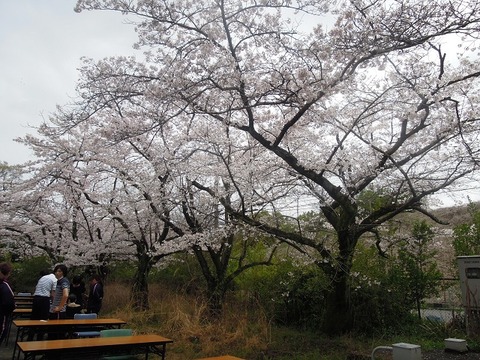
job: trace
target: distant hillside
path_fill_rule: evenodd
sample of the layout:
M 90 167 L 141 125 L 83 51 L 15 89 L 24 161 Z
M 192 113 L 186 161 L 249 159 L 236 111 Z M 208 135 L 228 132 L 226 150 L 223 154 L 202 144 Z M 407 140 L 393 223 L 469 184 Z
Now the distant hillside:
M 436 223 L 430 218 L 419 212 L 407 212 L 396 217 L 395 221 L 397 224 L 399 233 L 407 236 L 411 236 L 412 224 L 416 221 L 426 220 L 435 230 L 436 235 L 432 244 L 432 249 L 436 251 L 435 259 L 440 270 L 445 278 L 455 278 L 459 275 L 456 266 L 456 262 L 453 245 L 452 229 L 459 225 L 470 222 L 471 219 L 467 205 L 463 206 L 451 207 L 432 210 L 430 213 L 441 221 L 447 223 L 446 225 Z M 480 203 L 476 203 L 480 207 Z
M 449 227 L 453 227 L 471 221 L 470 215 L 468 212 L 468 205 L 463 206 L 443 208 L 432 211 L 432 213 L 436 216 L 441 220 L 449 222 Z M 477 202 L 476 205 L 480 208 L 480 202 Z
M 449 224 L 445 225 L 440 225 L 432 220 L 428 217 L 421 213 L 417 212 L 407 212 L 398 216 L 397 220 L 401 222 L 405 222 L 409 224 L 417 220 L 425 220 L 430 223 L 435 227 L 448 228 L 452 228 L 458 225 L 471 221 L 470 215 L 468 211 L 468 205 L 463 206 L 449 207 L 439 209 L 431 210 L 431 214 L 433 215 L 441 221 Z M 475 203 L 480 209 L 480 202 Z

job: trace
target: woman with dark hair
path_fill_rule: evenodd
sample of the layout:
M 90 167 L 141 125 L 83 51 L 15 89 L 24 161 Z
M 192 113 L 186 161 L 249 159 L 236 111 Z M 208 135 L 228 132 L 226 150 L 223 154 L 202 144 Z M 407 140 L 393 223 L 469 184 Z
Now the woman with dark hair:
M 1 344 L 7 334 L 13 311 L 15 309 L 15 305 L 14 294 L 7 280 L 10 275 L 12 271 L 12 267 L 10 264 L 3 262 L 5 263 L 0 263 L 0 342 Z

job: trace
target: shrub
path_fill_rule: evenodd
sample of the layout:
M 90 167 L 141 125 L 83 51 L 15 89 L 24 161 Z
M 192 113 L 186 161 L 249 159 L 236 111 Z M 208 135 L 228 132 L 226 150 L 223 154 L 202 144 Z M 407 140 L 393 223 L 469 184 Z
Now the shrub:
M 317 328 L 323 316 L 326 284 L 325 276 L 315 264 L 298 266 L 292 259 L 284 259 L 275 265 L 251 269 L 237 280 L 237 289 L 239 293 L 244 294 L 259 303 L 276 323 L 280 324 L 297 326 L 305 328 Z
M 53 265 L 48 257 L 44 256 L 26 258 L 21 262 L 13 262 L 13 271 L 10 280 L 12 288 L 15 292 L 34 292 L 37 282 L 40 277 L 42 271 L 53 271 Z
M 405 283 L 401 269 L 397 267 L 393 255 L 389 258 L 380 257 L 374 245 L 366 246 L 359 244 L 351 274 L 351 297 L 354 316 L 354 331 L 365 334 L 370 334 L 396 331 L 412 322 L 411 308 L 405 300 Z

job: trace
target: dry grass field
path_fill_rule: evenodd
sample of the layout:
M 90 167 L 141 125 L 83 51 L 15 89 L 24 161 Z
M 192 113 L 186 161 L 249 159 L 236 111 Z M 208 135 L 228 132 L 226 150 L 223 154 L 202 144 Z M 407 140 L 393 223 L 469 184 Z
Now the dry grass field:
M 184 294 L 175 294 L 156 285 L 150 285 L 150 310 L 143 312 L 133 311 L 129 303 L 129 290 L 125 285 L 117 284 L 107 284 L 105 302 L 102 316 L 109 315 L 121 318 L 127 321 L 129 327 L 133 328 L 136 333 L 155 333 L 173 339 L 174 343 L 168 346 L 167 352 L 169 360 L 183 360 L 218 354 L 234 353 L 238 356 L 244 356 L 249 352 L 266 350 L 271 339 L 271 328 L 268 320 L 253 306 L 240 307 L 237 303 L 233 309 L 227 301 L 223 317 L 214 322 L 206 320 L 207 307 L 200 299 Z M 242 354 L 237 353 L 241 349 Z
M 143 312 L 134 311 L 129 304 L 129 289 L 123 284 L 106 284 L 106 296 L 102 316 L 114 316 L 127 321 L 128 325 L 137 333 L 155 333 L 173 339 L 173 344 L 167 346 L 167 360 L 187 360 L 216 355 L 229 354 L 247 359 L 333 359 L 346 359 L 359 354 L 369 355 L 374 347 L 382 343 L 382 339 L 371 339 L 367 342 L 361 342 L 348 336 L 333 339 L 324 337 L 320 338 L 318 334 L 308 333 L 274 327 L 260 307 L 253 303 L 243 304 L 230 300 L 226 302 L 223 316 L 216 321 L 207 321 L 205 316 L 207 308 L 201 299 L 185 294 L 175 294 L 156 285 L 150 286 L 150 310 Z M 309 357 L 302 357 L 305 352 L 310 353 Z
M 357 337 L 353 335 L 332 338 L 312 332 L 306 332 L 274 326 L 259 306 L 253 303 L 240 303 L 236 300 L 230 299 L 226 302 L 223 316 L 216 321 L 207 321 L 205 316 L 207 308 L 201 299 L 185 294 L 173 293 L 156 285 L 150 286 L 150 310 L 142 312 L 132 310 L 128 298 L 129 290 L 127 286 L 119 284 L 106 284 L 106 292 L 105 305 L 101 315 L 117 317 L 127 321 L 129 327 L 136 333 L 154 333 L 173 339 L 173 343 L 167 346 L 167 360 L 191 360 L 205 357 L 229 354 L 242 358 L 252 360 L 370 360 L 373 348 L 400 342 L 412 342 L 411 339 L 399 337 L 393 338 L 380 337 L 376 338 Z M 436 341 L 433 337 L 426 343 L 421 343 L 423 359 L 462 360 L 469 360 L 478 358 L 479 353 L 459 354 L 449 354 L 442 351 L 443 338 L 441 334 Z M 375 360 L 392 360 L 391 352 L 380 352 L 375 356 Z

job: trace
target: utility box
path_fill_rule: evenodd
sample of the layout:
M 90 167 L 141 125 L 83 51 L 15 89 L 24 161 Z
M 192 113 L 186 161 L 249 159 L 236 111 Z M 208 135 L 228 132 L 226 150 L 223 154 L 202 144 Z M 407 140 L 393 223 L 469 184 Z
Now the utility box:
M 405 343 L 398 343 L 392 345 L 393 360 L 421 360 L 421 349 L 420 345 L 411 344 Z
M 459 271 L 460 283 L 462 295 L 462 304 L 466 309 L 473 310 L 480 308 L 480 256 L 458 256 L 457 260 Z
M 466 340 L 462 339 L 452 338 L 446 338 L 448 339 L 444 339 L 445 346 L 445 350 L 448 351 L 453 351 L 463 353 L 468 351 L 468 348 Z

